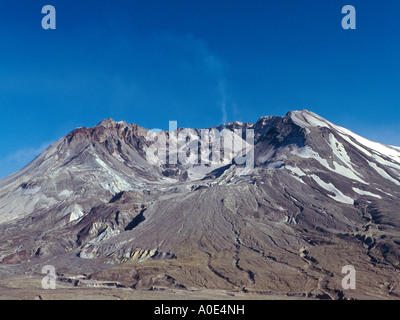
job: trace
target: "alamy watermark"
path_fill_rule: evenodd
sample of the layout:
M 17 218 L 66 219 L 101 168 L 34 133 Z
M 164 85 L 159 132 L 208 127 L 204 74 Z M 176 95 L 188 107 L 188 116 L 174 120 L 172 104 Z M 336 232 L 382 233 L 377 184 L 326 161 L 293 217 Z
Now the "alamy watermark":
M 48 289 L 56 289 L 56 274 L 55 267 L 51 265 L 47 265 L 42 268 L 42 274 L 46 274 L 46 275 L 42 280 L 42 288 L 47 290 Z
M 169 121 L 169 129 L 167 132 L 156 129 L 151 130 L 147 133 L 146 140 L 153 142 L 146 151 L 146 158 L 148 162 L 158 165 L 181 165 L 184 169 L 192 168 L 200 170 L 206 167 L 217 168 L 225 165 L 236 164 L 236 174 L 243 175 L 251 174 L 254 167 L 254 129 L 229 129 L 223 128 L 221 131 L 216 128 L 196 130 L 194 129 L 182 129 L 178 130 L 176 121 Z
M 56 11 L 54 6 L 50 5 L 44 5 L 42 9 L 42 14 L 46 14 L 42 19 L 41 25 L 44 30 L 53 29 L 53 30 L 56 29 Z
M 45 5 L 42 9 L 42 14 L 46 14 L 42 19 L 42 28 L 45 30 L 53 29 L 52 30 L 56 29 L 56 10 L 54 6 L 50 5 Z M 345 5 L 342 9 L 342 14 L 346 14 L 342 19 L 342 28 L 346 30 L 351 29 L 356 29 L 356 10 L 354 6 L 350 5 Z
M 342 268 L 342 274 L 346 274 L 346 275 L 342 280 L 341 284 L 343 289 L 347 290 L 350 289 L 355 290 L 356 288 L 356 271 L 353 265 L 347 265 Z
M 354 6 L 350 5 L 345 5 L 342 9 L 342 14 L 347 14 L 343 17 L 342 22 L 342 28 L 346 30 L 351 29 L 356 29 L 356 10 Z

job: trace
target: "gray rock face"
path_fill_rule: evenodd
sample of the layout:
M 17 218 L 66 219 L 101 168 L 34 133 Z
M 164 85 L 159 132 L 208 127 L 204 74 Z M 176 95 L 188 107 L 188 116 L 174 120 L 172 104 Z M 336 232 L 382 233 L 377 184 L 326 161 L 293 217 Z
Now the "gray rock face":
M 207 288 L 333 297 L 344 297 L 340 285 L 341 267 L 348 264 L 364 268 L 364 278 L 360 280 L 365 295 L 398 297 L 398 288 L 389 284 L 400 282 L 393 270 L 399 268 L 400 222 L 400 149 L 369 141 L 306 110 L 289 112 L 285 117 L 262 117 L 254 124 L 236 122 L 210 129 L 220 132 L 224 129 L 241 133 L 236 137 L 245 146 L 245 130 L 254 130 L 254 145 L 250 146 L 255 161 L 251 171 L 239 171 L 244 165 L 232 159 L 246 153 L 250 148 L 226 149 L 223 157 L 230 153 L 229 161 L 217 161 L 203 166 L 201 160 L 210 160 L 212 156 L 198 156 L 198 165 L 160 162 L 160 150 L 149 159 L 148 153 L 154 141 L 148 137 L 166 138 L 167 146 L 180 145 L 179 135 L 184 129 L 156 134 L 136 125 L 106 119 L 94 128 L 78 128 L 52 145 L 24 169 L 0 181 L 0 265 L 14 272 L 38 271 L 43 264 L 52 264 L 64 273 L 77 274 L 83 271 L 100 280 L 117 279 L 138 287 L 150 287 L 161 280 L 183 288 Z M 202 130 L 193 130 L 185 136 L 193 149 L 178 148 L 178 152 L 189 157 L 191 151 L 199 151 L 208 146 L 197 143 L 195 137 L 201 135 Z M 213 143 L 219 138 L 214 136 L 206 142 Z M 372 276 L 376 284 L 366 281 Z M 171 153 L 165 158 L 171 161 Z

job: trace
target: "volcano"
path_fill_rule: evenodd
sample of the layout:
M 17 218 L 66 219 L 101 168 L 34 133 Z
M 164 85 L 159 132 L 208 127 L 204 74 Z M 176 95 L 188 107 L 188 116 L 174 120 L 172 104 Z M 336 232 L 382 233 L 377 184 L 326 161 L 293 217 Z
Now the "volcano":
M 94 283 L 112 283 L 136 292 L 159 289 L 179 291 L 189 295 L 194 292 L 225 292 L 229 295 L 340 299 L 398 299 L 400 295 L 399 281 L 400 223 L 400 148 L 370 141 L 307 110 L 289 112 L 284 116 L 262 116 L 255 124 L 235 122 L 204 130 L 179 128 L 175 132 L 163 131 L 157 133 L 133 124 L 106 119 L 93 128 L 78 128 L 53 144 L 23 169 L 0 181 L 0 278 L 38 277 L 44 265 L 54 265 L 59 280 L 77 290 Z M 356 289 L 344 290 L 342 268 L 350 264 L 356 271 Z M 207 152 L 209 145 L 224 146 L 221 153 Z M 222 141 L 225 136 L 230 136 L 230 145 Z

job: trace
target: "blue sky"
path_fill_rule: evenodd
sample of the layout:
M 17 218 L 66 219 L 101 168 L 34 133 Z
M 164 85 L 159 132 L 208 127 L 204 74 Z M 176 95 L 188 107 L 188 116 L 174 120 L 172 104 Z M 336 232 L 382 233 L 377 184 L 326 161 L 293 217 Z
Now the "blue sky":
M 23 167 L 47 146 L 78 126 L 90 127 L 109 117 L 146 127 L 168 129 L 168 120 L 178 120 L 178 126 L 203 128 L 234 120 L 254 122 L 264 115 L 283 115 L 293 109 L 308 109 L 367 138 L 387 144 L 400 145 L 400 36 L 400 5 L 398 1 L 282 0 L 149 0 L 77 1 L 1 0 L 0 5 L 0 178 Z M 342 30 L 342 6 L 352 4 L 357 9 L 357 30 Z M 48 3 L 56 8 L 57 30 L 42 30 L 42 7 Z

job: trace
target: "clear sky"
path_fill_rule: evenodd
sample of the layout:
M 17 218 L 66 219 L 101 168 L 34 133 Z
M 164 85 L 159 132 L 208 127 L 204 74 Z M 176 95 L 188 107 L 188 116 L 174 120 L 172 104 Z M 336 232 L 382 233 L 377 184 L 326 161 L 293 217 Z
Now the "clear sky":
M 254 123 L 264 115 L 285 115 L 289 110 L 308 109 L 371 140 L 400 146 L 400 2 L 396 0 L 278 0 L 104 0 L 100 1 L 52 0 L 0 0 L 0 178 L 23 167 L 47 146 L 78 126 L 91 127 L 108 117 L 138 124 L 149 129 L 157 128 L 168 129 L 168 120 L 177 120 L 179 127 L 204 128 L 235 120 Z M 348 4 L 356 7 L 356 30 L 344 30 L 341 25 L 343 6 Z M 42 7 L 49 4 L 56 8 L 56 30 L 42 30 Z

